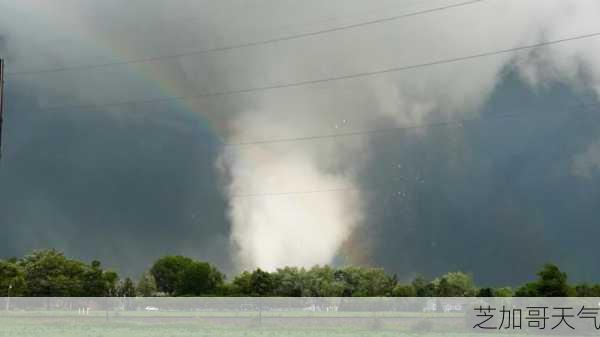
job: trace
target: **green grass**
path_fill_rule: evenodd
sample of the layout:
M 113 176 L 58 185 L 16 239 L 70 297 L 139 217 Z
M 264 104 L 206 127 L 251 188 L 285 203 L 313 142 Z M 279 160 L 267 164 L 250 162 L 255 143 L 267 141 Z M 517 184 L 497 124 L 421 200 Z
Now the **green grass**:
M 270 313 L 262 316 L 264 320 L 260 322 L 256 316 L 249 316 L 253 313 L 243 312 L 240 320 L 222 322 L 218 319 L 204 319 L 196 313 L 192 316 L 185 316 L 182 312 L 167 313 L 132 313 L 128 316 L 111 316 L 107 319 L 101 312 L 94 312 L 84 317 L 73 316 L 68 312 L 63 312 L 58 315 L 52 311 L 53 317 L 43 316 L 44 312 L 32 312 L 26 317 L 13 312 L 10 316 L 0 316 L 0 337 L 122 337 L 186 337 L 190 336 L 241 337 L 316 337 L 320 336 L 351 337 L 426 336 L 422 333 L 418 334 L 412 332 L 410 325 L 403 326 L 393 325 L 388 326 L 371 313 L 346 313 L 344 315 L 330 316 L 334 313 L 319 313 L 319 317 L 363 318 L 361 326 L 351 326 L 354 324 L 337 324 L 335 320 L 324 326 L 312 327 L 308 325 L 304 326 L 302 322 L 291 327 L 279 327 L 267 318 L 290 317 L 300 318 L 307 317 L 305 312 Z M 453 336 L 448 334 L 431 333 L 427 336 Z M 230 313 L 229 317 L 237 318 Z M 373 316 L 373 320 L 367 319 Z M 355 316 L 345 316 L 351 314 Z
M 381 337 L 404 336 L 432 336 L 436 337 L 447 336 L 461 336 L 461 334 L 435 333 L 422 334 L 412 333 L 407 330 L 383 329 L 379 330 L 369 329 L 355 329 L 339 327 L 327 328 L 293 328 L 295 329 L 257 326 L 251 327 L 220 327 L 198 323 L 191 323 L 147 324 L 131 322 L 112 322 L 108 323 L 92 322 L 69 323 L 59 322 L 24 322 L 20 321 L 8 322 L 0 321 L 0 337 L 109 337 L 197 337 L 201 336 L 206 337 L 315 337 L 322 336 L 345 337 Z

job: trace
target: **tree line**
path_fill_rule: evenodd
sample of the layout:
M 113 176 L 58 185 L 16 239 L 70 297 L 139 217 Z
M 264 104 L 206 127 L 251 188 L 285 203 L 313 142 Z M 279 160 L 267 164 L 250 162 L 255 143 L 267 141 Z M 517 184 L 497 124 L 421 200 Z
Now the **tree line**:
M 103 268 L 99 260 L 87 263 L 66 257 L 62 252 L 55 250 L 40 250 L 20 258 L 0 260 L 0 296 L 61 297 L 86 297 L 117 296 L 121 297 L 184 296 L 246 296 L 313 297 L 459 297 L 463 296 L 492 297 L 525 296 L 532 297 L 543 296 L 552 297 L 561 296 L 600 297 L 600 284 L 569 284 L 565 273 L 554 264 L 546 264 L 537 274 L 537 280 L 515 288 L 507 287 L 494 288 L 476 286 L 471 275 L 461 272 L 450 272 L 430 280 L 420 276 L 407 283 L 400 283 L 396 275 L 388 273 L 381 268 L 355 267 L 334 268 L 329 266 L 315 266 L 311 268 L 285 267 L 272 272 L 261 270 L 245 271 L 228 281 L 223 273 L 210 263 L 182 256 L 167 256 L 157 259 L 149 270 L 141 275 L 136 282 L 129 278 L 120 279 L 118 273 Z

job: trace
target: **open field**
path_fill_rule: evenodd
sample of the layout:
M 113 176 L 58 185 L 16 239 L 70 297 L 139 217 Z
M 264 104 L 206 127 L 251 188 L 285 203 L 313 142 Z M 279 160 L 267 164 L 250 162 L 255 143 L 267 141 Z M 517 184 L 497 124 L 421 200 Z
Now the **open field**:
M 416 331 L 428 327 L 422 323 L 433 318 L 446 318 L 452 321 L 463 322 L 460 314 L 446 314 L 359 312 L 316 313 L 296 312 L 267 312 L 263 313 L 251 312 L 125 312 L 121 313 L 94 311 L 84 317 L 68 311 L 56 312 L 33 311 L 4 313 L 0 318 L 0 337 L 33 337 L 76 336 L 105 337 L 169 336 L 173 337 L 186 336 L 234 336 L 245 337 L 262 336 L 266 337 L 285 336 L 293 337 L 328 336 L 356 336 L 360 337 L 375 336 L 424 335 Z
M 179 320 L 157 322 L 121 320 L 112 320 L 106 321 L 99 317 L 91 317 L 77 321 L 73 320 L 42 318 L 0 318 L 0 337 L 59 337 L 83 336 L 96 337 L 140 337 L 144 336 L 155 337 L 219 336 L 244 337 L 274 337 L 278 336 L 291 337 L 331 336 L 342 337 L 368 337 L 409 336 L 460 336 L 465 334 L 455 333 L 430 332 L 426 333 L 414 331 L 408 327 L 400 328 L 373 325 L 362 327 L 349 326 L 345 325 L 312 327 L 281 327 L 273 326 L 267 322 L 260 323 L 256 322 L 246 325 L 220 325 L 200 320 L 183 321 Z
M 140 299 L 130 302 L 113 298 L 82 298 L 76 299 L 50 298 L 13 299 L 10 311 L 0 310 L 0 337 L 74 336 L 109 337 L 163 336 L 167 337 L 190 336 L 288 337 L 334 336 L 338 337 L 417 336 L 469 336 L 490 335 L 484 332 L 500 333 L 504 335 L 522 334 L 533 335 L 539 333 L 568 336 L 597 335 L 593 320 L 574 316 L 583 304 L 592 309 L 596 308 L 600 299 L 564 298 L 539 298 L 487 299 L 488 305 L 496 314 L 493 320 L 486 324 L 490 330 L 484 330 L 479 326 L 487 317 L 477 310 L 482 303 L 480 299 L 445 298 L 431 299 L 403 298 L 393 299 L 365 298 L 349 299 L 327 298 L 299 299 L 263 298 L 241 298 L 233 300 L 228 298 L 172 298 Z M 546 313 L 548 329 L 543 331 L 527 324 L 537 319 L 526 308 L 549 308 Z M 574 311 L 564 317 L 577 328 L 570 329 L 565 323 L 557 331 L 551 328 L 561 322 L 556 313 L 556 309 L 570 306 Z M 509 313 L 515 313 L 510 322 L 520 321 L 519 329 L 507 328 Z M 462 310 L 445 312 L 439 309 L 452 307 L 456 310 L 460 302 Z M 438 303 L 438 311 L 430 311 L 432 303 Z M 506 311 L 500 312 L 501 308 L 511 308 Z

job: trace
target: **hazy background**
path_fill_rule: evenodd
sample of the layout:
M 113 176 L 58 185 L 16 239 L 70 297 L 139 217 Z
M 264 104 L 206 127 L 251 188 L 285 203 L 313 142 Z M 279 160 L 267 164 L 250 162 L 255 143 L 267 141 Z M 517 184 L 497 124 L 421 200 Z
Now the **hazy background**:
M 250 47 L 131 64 L 91 68 L 85 66 L 184 53 L 288 36 L 455 4 L 461 1 L 275 1 L 271 0 L 189 1 L 86 1 L 0 0 L 0 54 L 7 62 L 5 127 L 0 165 L 0 257 L 20 255 L 39 248 L 59 248 L 71 256 L 88 260 L 97 258 L 126 275 L 136 276 L 161 254 L 183 254 L 211 261 L 229 273 L 258 266 L 271 269 L 284 265 L 359 264 L 383 266 L 405 280 L 420 273 L 431 277 L 454 269 L 473 273 L 477 283 L 493 285 L 517 284 L 529 279 L 541 264 L 554 261 L 576 281 L 599 280 L 596 249 L 600 226 L 600 119 L 596 96 L 600 85 L 600 38 L 591 38 L 550 46 L 387 74 L 239 94 L 141 104 L 105 104 L 178 97 L 300 82 L 441 60 L 600 32 L 600 4 L 593 0 L 493 0 L 358 28 Z M 306 140 L 297 138 L 464 120 L 442 126 Z M 68 71 L 37 72 L 37 70 L 79 67 Z

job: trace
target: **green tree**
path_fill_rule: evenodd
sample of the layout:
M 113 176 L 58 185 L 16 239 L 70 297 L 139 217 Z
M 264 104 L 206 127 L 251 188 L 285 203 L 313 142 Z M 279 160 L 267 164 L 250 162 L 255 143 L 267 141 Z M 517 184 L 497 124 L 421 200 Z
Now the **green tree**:
M 397 283 L 395 276 L 390 276 L 381 268 L 348 267 L 344 270 L 350 275 L 348 281 L 351 285 L 352 290 L 352 296 L 367 297 L 389 296 Z
M 273 276 L 269 272 L 264 271 L 259 268 L 252 273 L 250 278 L 251 292 L 250 296 L 271 296 L 273 293 L 275 288 L 275 284 Z
M 136 288 L 132 280 L 128 277 L 118 284 L 117 293 L 119 297 L 136 297 Z
M 0 297 L 8 296 L 10 288 L 10 296 L 21 296 L 25 294 L 26 290 L 25 276 L 23 268 L 19 264 L 14 261 L 13 262 L 0 260 Z
M 271 296 L 275 293 L 276 285 L 276 279 L 274 275 L 260 269 L 257 269 L 251 273 L 246 271 L 242 272 L 241 274 L 234 278 L 233 283 L 234 289 L 235 287 L 234 293 L 239 296 Z
M 555 265 L 551 264 L 546 264 L 543 268 L 538 274 L 539 278 L 538 283 L 538 292 L 541 296 L 548 297 L 562 297 L 569 296 L 569 287 L 567 281 L 567 274 L 563 272 Z
M 477 291 L 477 297 L 494 297 L 494 289 L 490 288 L 491 287 L 485 287 L 487 288 L 482 288 Z
M 304 287 L 303 280 L 303 275 L 306 273 L 304 269 L 300 269 L 296 267 L 284 267 L 286 268 L 279 269 L 273 274 L 275 286 L 274 293 L 275 296 L 288 297 L 298 297 L 302 296 Z
M 392 292 L 392 296 L 397 297 L 413 297 L 417 296 L 416 290 L 412 284 L 404 285 L 397 284 L 393 289 Z
M 527 297 L 534 297 L 538 296 L 543 297 L 564 297 L 569 296 L 571 292 L 567 280 L 567 275 L 563 272 L 554 264 L 547 264 L 537 273 L 538 277 L 537 281 L 528 283 L 518 289 L 515 294 L 516 296 Z
M 350 285 L 347 284 L 346 280 L 350 277 L 346 270 L 337 270 L 328 266 L 320 266 L 316 265 L 308 270 L 301 270 L 302 296 L 325 297 L 331 297 L 344 296 L 344 293 L 351 293 Z
M 412 285 L 414 287 L 416 294 L 416 296 L 421 297 L 432 297 L 436 295 L 436 289 L 435 284 L 431 283 L 433 282 L 429 282 L 422 276 L 418 276 L 413 280 Z
M 209 264 L 210 270 L 209 279 L 209 283 L 210 289 L 208 293 L 211 294 L 218 294 L 220 290 L 221 289 L 222 289 L 225 283 L 226 277 L 226 275 L 220 271 L 217 267 L 211 264 Z
M 200 261 L 196 261 L 190 258 L 181 256 L 165 256 L 154 263 L 150 271 L 155 280 L 159 290 L 169 295 L 182 296 L 190 296 L 213 295 L 217 293 L 224 281 L 224 275 L 214 267 L 208 263 Z
M 577 297 L 600 297 L 600 285 L 596 284 L 597 285 L 590 285 L 586 283 L 582 283 L 584 284 L 579 284 L 575 286 L 574 292 Z
M 87 267 L 81 262 L 67 259 L 64 254 L 56 250 L 44 250 L 34 252 L 23 259 L 22 264 L 25 273 L 26 291 L 26 296 L 44 296 L 48 297 L 57 296 L 85 296 L 83 289 L 83 276 Z
M 251 282 L 252 272 L 244 271 L 238 275 L 233 279 L 232 283 L 232 287 L 231 294 L 237 296 L 252 296 L 252 286 Z
M 130 310 L 134 309 L 134 302 L 132 298 L 136 297 L 136 289 L 134 284 L 132 280 L 128 277 L 121 281 L 118 285 L 116 291 L 117 296 L 123 297 L 123 304 L 125 310 Z
M 495 289 L 494 290 L 494 296 L 497 297 L 512 297 L 513 295 L 513 289 L 509 287 L 503 287 Z
M 216 294 L 217 296 L 224 297 L 229 297 L 240 296 L 240 294 L 238 293 L 236 288 L 233 283 L 231 283 L 223 282 L 217 289 Z
M 158 290 L 154 278 L 151 273 L 146 272 L 141 275 L 136 288 L 136 292 L 138 296 L 146 297 L 150 297 L 155 296 Z
M 436 287 L 436 296 L 441 297 L 453 297 L 462 296 L 462 293 L 460 289 L 454 285 L 449 282 L 447 278 L 442 278 L 437 282 Z
M 150 269 L 150 272 L 155 280 L 158 290 L 167 294 L 168 295 L 175 295 L 177 288 L 181 283 L 183 274 L 194 262 L 193 260 L 187 257 L 179 256 L 166 256 L 157 260 Z
M 119 277 L 117 273 L 113 271 L 104 271 L 103 274 L 103 280 L 105 284 L 105 295 L 103 296 L 115 296 L 117 295 L 118 287 Z
M 517 289 L 515 293 L 515 296 L 520 297 L 536 297 L 540 296 L 538 289 L 538 283 L 536 282 L 529 282 L 522 286 Z
M 475 296 L 476 292 L 475 286 L 471 276 L 462 272 L 449 272 L 433 282 L 436 287 L 436 292 L 437 296 L 444 297 L 452 297 L 471 296 Z
M 87 297 L 95 297 L 112 296 L 116 295 L 116 289 L 118 278 L 117 274 L 113 272 L 103 270 L 100 261 L 94 260 L 89 267 L 85 268 L 83 275 L 83 294 Z
M 181 279 L 177 285 L 176 294 L 188 296 L 215 295 L 223 283 L 224 279 L 224 275 L 208 263 L 204 262 L 194 261 L 185 267 L 185 269 L 181 275 Z

